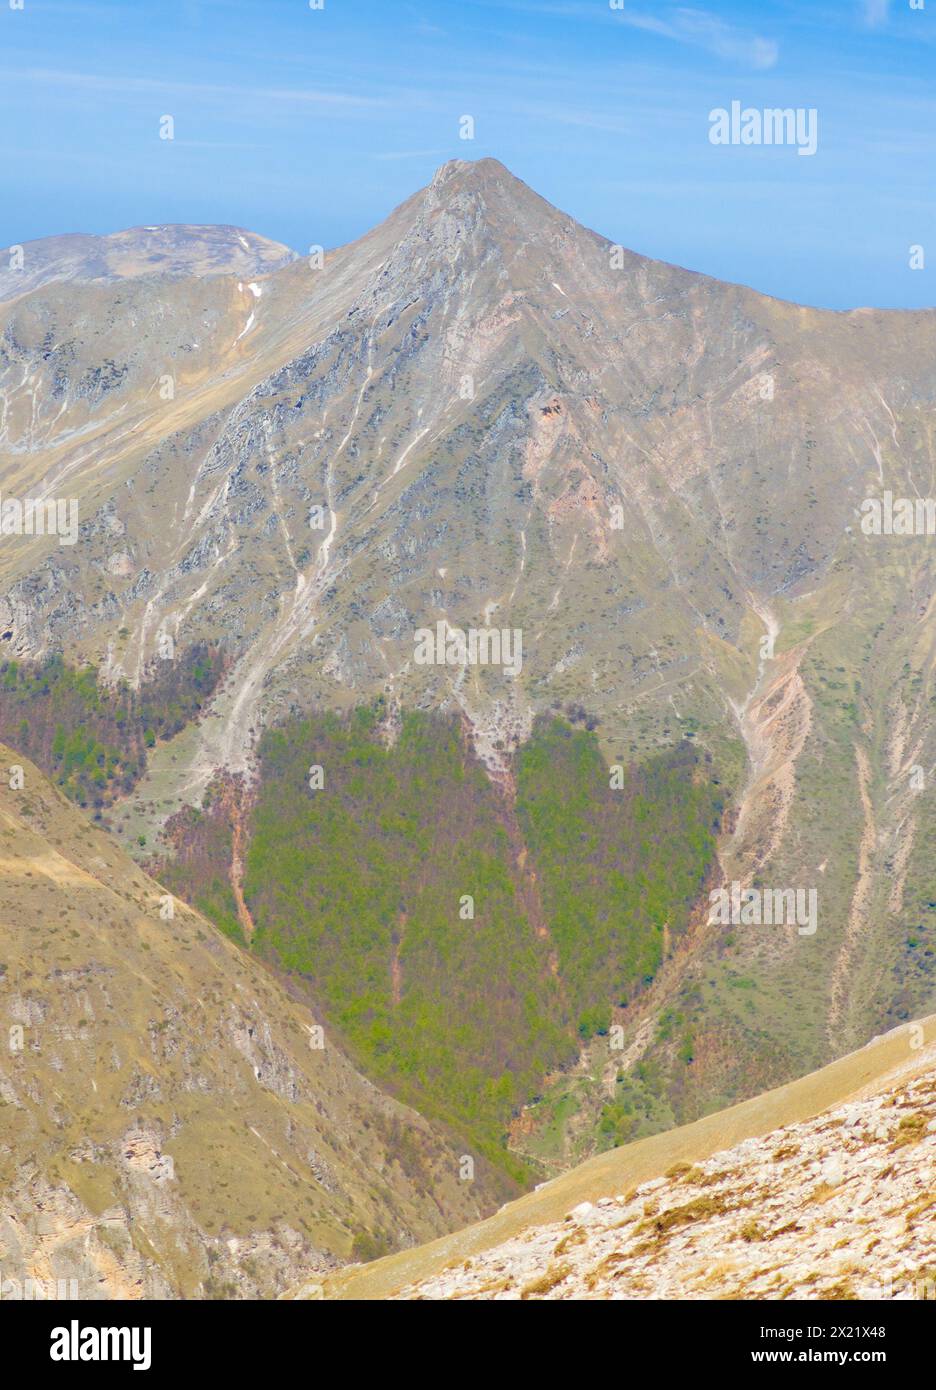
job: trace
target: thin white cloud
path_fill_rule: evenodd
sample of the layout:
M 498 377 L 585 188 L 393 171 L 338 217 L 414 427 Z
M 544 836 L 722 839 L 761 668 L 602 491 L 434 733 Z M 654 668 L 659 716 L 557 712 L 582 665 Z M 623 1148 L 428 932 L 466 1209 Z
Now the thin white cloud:
M 869 27 L 879 27 L 885 24 L 889 18 L 890 0 L 862 0 L 864 20 Z
M 207 83 L 192 83 L 158 79 L 95 74 L 43 68 L 0 70 L 0 80 L 6 82 L 23 81 L 29 84 L 44 83 L 57 87 L 68 86 L 87 89 L 102 93 L 156 93 L 210 98 L 215 96 L 351 107 L 368 107 L 386 105 L 381 99 L 344 92 L 330 92 L 317 89 L 289 88 L 259 88 Z
M 383 161 L 391 161 L 404 160 L 412 158 L 438 157 L 446 152 L 440 149 L 414 149 L 412 150 L 375 152 L 372 157 L 376 160 Z
M 704 10 L 682 7 L 671 9 L 664 17 L 627 9 L 617 12 L 617 17 L 626 25 L 705 50 L 718 56 L 758 70 L 770 69 L 776 64 L 779 54 L 779 46 L 775 40 L 758 35 L 727 22 Z

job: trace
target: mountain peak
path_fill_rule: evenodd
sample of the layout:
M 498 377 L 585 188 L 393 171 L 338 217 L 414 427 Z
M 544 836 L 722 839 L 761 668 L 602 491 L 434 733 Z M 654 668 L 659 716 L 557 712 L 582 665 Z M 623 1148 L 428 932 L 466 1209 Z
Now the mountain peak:
M 465 160 L 453 159 L 440 166 L 434 174 L 427 191 L 432 195 L 444 197 L 466 193 L 476 195 L 493 193 L 506 198 L 513 204 L 520 200 L 534 198 L 545 208 L 552 207 L 496 158 L 485 157 L 477 160 Z
M 453 159 L 440 166 L 427 186 L 406 206 L 434 221 L 439 214 L 451 214 L 466 232 L 471 225 L 488 237 L 492 235 L 513 245 L 522 241 L 531 246 L 544 246 L 552 237 L 577 225 L 572 218 L 555 207 L 514 174 L 500 161 L 490 156 L 475 160 Z
M 461 177 L 474 183 L 483 182 L 492 177 L 512 180 L 517 183 L 521 182 L 502 162 L 492 157 L 484 157 L 477 160 L 452 159 L 439 166 L 432 178 L 430 187 L 440 187 L 453 179 Z

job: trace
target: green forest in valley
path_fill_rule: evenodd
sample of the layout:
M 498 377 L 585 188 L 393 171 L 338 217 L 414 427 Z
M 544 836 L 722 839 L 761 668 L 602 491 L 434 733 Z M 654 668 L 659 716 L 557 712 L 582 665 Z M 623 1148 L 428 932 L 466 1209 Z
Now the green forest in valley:
M 251 819 L 244 891 L 256 929 L 252 949 L 305 982 L 321 1010 L 362 1066 L 426 1112 L 448 1120 L 505 1164 L 505 1131 L 520 1106 L 536 1098 L 548 1072 L 573 1060 L 583 1039 L 608 1030 L 614 1009 L 651 981 L 663 958 L 665 933 L 673 941 L 685 930 L 713 856 L 721 792 L 697 751 L 687 743 L 636 768 L 621 768 L 614 789 L 595 734 L 555 718 L 541 719 L 516 759 L 517 804 L 512 805 L 468 750 L 459 723 L 416 712 L 406 712 L 394 743 L 381 739 L 376 709 L 360 709 L 347 719 L 327 714 L 266 732 L 260 748 L 261 780 Z M 310 788 L 311 768 L 322 768 L 323 786 Z

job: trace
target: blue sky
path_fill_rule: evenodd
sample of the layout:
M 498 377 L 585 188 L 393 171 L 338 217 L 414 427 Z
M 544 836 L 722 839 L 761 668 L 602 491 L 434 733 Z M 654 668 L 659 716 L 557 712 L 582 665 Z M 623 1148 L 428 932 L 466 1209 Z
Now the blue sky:
M 671 4 L 664 0 L 547 0 L 327 0 L 320 11 L 304 0 L 24 0 L 21 11 L 0 0 L 0 246 L 63 231 L 103 232 L 135 224 L 171 222 L 235 223 L 306 250 L 312 244 L 336 245 L 359 236 L 430 178 L 445 159 L 495 156 L 557 206 L 627 247 L 794 300 L 838 308 L 866 305 L 917 307 L 936 304 L 936 0 L 912 10 L 913 0 L 728 0 L 715 4 Z M 745 106 L 817 108 L 820 142 L 814 158 L 787 147 L 716 147 L 709 142 L 709 112 L 737 100 Z M 910 246 L 925 247 L 926 269 L 910 270 Z M 475 139 L 459 139 L 459 117 L 474 117 Z M 159 140 L 159 120 L 174 117 L 175 140 Z

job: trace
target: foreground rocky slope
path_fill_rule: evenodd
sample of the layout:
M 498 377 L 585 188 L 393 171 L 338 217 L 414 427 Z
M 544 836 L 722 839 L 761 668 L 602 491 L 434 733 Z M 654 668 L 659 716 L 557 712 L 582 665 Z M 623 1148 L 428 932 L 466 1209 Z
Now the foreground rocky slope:
M 396 1297 L 437 1299 L 520 1298 L 603 1299 L 757 1298 L 836 1299 L 928 1296 L 936 1300 L 936 1055 L 931 1070 L 914 1081 L 736 1147 L 695 1165 L 681 1164 L 629 1194 L 578 1205 L 563 1222 L 535 1229 Z
M 836 1298 L 936 1296 L 936 1017 L 891 1033 L 821 1071 L 696 1123 L 597 1157 L 507 1207 L 484 1223 L 415 1250 L 300 1287 L 294 1296 L 353 1298 Z
M 49 784 L 32 764 L 0 745 L 0 1215 L 0 1278 L 5 1298 L 62 1280 L 75 1297 L 268 1297 L 292 1283 L 309 1267 L 324 1270 L 438 1233 L 481 1213 L 505 1193 L 479 1159 L 472 1183 L 460 1180 L 460 1153 L 414 1112 L 383 1095 L 352 1068 L 306 1007 L 290 998 L 275 979 L 181 902 L 175 902 Z

